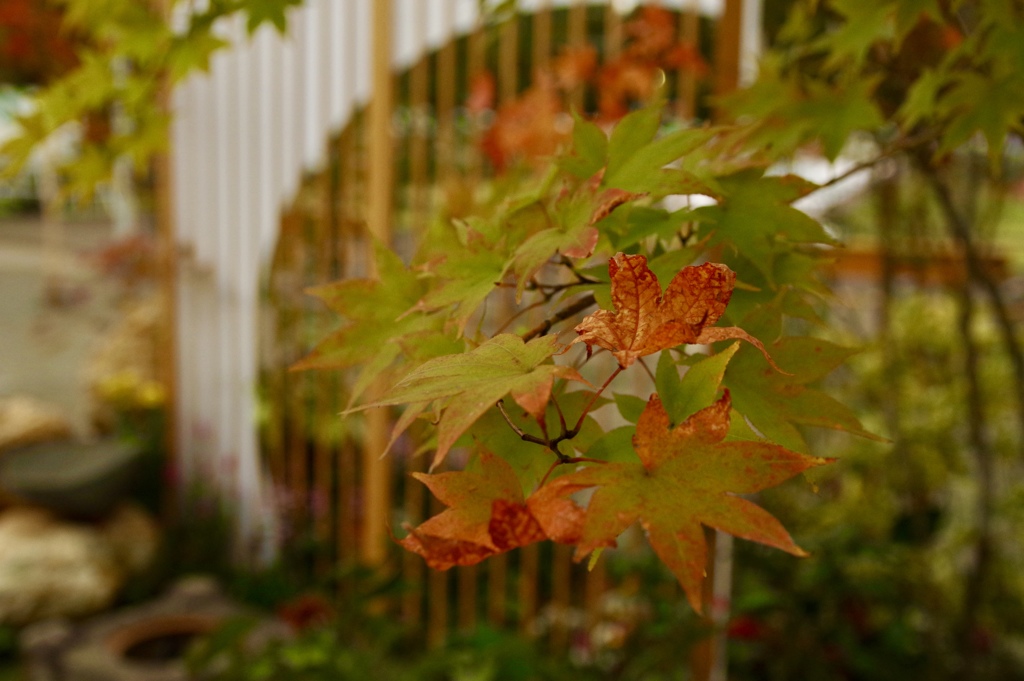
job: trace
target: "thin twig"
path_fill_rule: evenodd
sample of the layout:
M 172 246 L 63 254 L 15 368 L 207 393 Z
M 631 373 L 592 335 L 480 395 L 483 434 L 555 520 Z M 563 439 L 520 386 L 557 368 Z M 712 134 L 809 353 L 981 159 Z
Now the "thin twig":
M 593 294 L 589 294 L 555 313 L 553 316 L 546 319 L 540 324 L 522 335 L 523 341 L 528 341 L 536 337 L 545 335 L 555 324 L 570 318 L 588 308 L 596 304 L 596 300 Z
M 570 258 L 564 255 L 561 255 L 559 263 L 567 268 L 576 278 L 576 282 L 570 285 L 587 284 L 597 284 L 601 283 L 600 281 L 584 275 L 576 269 L 575 265 Z
M 937 130 L 927 130 L 916 136 L 904 138 L 887 148 L 871 159 L 857 164 L 845 171 L 812 189 L 808 195 L 839 183 L 857 173 L 871 168 L 880 162 L 897 154 L 908 151 L 932 141 L 937 137 Z
M 971 327 L 974 314 L 974 307 L 971 288 L 968 284 L 961 292 L 961 308 L 959 318 L 959 329 L 964 346 L 963 367 L 967 386 L 967 417 L 968 435 L 977 468 L 976 474 L 979 487 L 977 499 L 977 536 L 974 547 L 974 560 L 967 577 L 957 636 L 959 641 L 970 641 L 976 627 L 990 570 L 992 547 L 991 529 L 992 501 L 994 490 L 993 452 L 986 431 L 983 391 L 981 385 L 978 362 L 981 352 L 974 339 Z M 977 655 L 972 646 L 966 645 L 961 671 L 965 678 L 972 678 Z
M 527 306 L 522 308 L 512 315 L 497 330 L 494 334 L 499 334 L 503 332 L 517 319 L 528 311 L 541 307 L 549 302 L 549 297 L 545 296 L 545 297 Z
M 550 441 L 525 432 L 512 420 L 505 409 L 503 399 L 496 403 L 497 408 L 506 422 L 519 437 L 524 441 L 544 446 L 550 448 Z

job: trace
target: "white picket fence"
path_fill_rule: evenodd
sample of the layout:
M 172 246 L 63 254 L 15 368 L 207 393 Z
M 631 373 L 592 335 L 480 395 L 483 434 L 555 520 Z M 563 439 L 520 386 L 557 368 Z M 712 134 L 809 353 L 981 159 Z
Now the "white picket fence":
M 272 549 L 273 498 L 261 474 L 258 457 L 256 392 L 259 338 L 259 285 L 277 236 L 281 209 L 292 199 L 304 174 L 316 170 L 325 160 L 326 142 L 370 96 L 373 2 L 393 2 L 393 66 L 399 69 L 458 34 L 469 33 L 478 22 L 478 0 L 309 0 L 290 14 L 288 34 L 283 37 L 267 26 L 248 38 L 240 21 L 220 28 L 234 46 L 214 56 L 208 73 L 197 75 L 180 84 L 173 93 L 172 166 L 173 213 L 180 259 L 177 311 L 177 393 L 179 472 L 184 480 L 205 482 L 235 502 L 242 536 L 261 540 L 264 551 Z M 742 43 L 748 56 L 742 70 L 749 75 L 758 46 L 759 0 L 744 0 Z M 702 14 L 720 14 L 721 0 L 699 0 Z M 520 0 L 525 11 L 549 4 L 564 5 L 570 1 Z M 636 6 L 635 0 L 614 0 L 613 6 L 624 14 Z M 663 0 L 661 4 L 689 8 L 695 0 Z

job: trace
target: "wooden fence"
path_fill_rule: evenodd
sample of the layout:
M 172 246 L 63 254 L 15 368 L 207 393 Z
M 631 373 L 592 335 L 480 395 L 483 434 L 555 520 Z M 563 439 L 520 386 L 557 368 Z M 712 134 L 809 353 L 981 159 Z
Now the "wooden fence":
M 472 84 L 484 69 L 495 75 L 496 105 L 513 98 L 527 86 L 535 69 L 543 69 L 566 47 L 593 45 L 601 60 L 613 59 L 623 47 L 625 17 L 613 6 L 577 2 L 555 7 L 545 2 L 497 26 L 478 25 L 423 53 L 406 68 L 393 72 L 387 46 L 393 40 L 389 1 L 373 3 L 375 62 L 372 104 L 359 108 L 325 147 L 323 170 L 306 176 L 283 214 L 264 293 L 260 383 L 263 416 L 260 442 L 266 465 L 284 503 L 290 536 L 319 546 L 309 569 L 324 574 L 340 564 L 364 562 L 397 572 L 409 587 L 395 608 L 407 622 L 424 624 L 430 642 L 439 643 L 453 627 L 468 628 L 481 621 L 524 628 L 549 626 L 554 645 L 564 644 L 573 612 L 595 615 L 608 580 L 601 561 L 593 572 L 571 562 L 569 548 L 559 545 L 530 546 L 475 566 L 439 573 L 426 570 L 420 557 L 398 551 L 390 542 L 387 528 L 418 522 L 441 509 L 407 472 L 424 469 L 425 461 L 400 448 L 383 461 L 380 457 L 389 429 L 385 410 L 375 410 L 377 417 L 338 418 L 345 402 L 345 377 L 336 372 L 288 372 L 288 368 L 328 332 L 334 320 L 302 289 L 340 278 L 366 276 L 371 234 L 404 249 L 441 206 L 447 189 L 486 178 L 492 171 L 475 145 L 483 124 L 464 107 Z M 704 81 L 685 69 L 668 75 L 668 89 L 679 117 L 690 119 L 707 110 L 706 94 L 735 85 L 740 25 L 736 6 L 729 4 L 712 45 L 711 21 L 696 14 L 695 6 L 668 8 L 683 43 L 698 46 L 706 59 L 731 64 Z M 455 11 L 455 4 L 418 2 L 408 7 L 414 25 L 425 25 L 428 12 Z M 594 92 L 579 91 L 577 104 L 593 103 Z

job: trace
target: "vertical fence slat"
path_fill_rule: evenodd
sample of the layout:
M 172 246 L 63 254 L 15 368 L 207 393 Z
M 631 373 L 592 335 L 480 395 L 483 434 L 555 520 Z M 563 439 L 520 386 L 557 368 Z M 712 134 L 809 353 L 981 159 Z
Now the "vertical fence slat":
M 556 615 L 553 619 L 555 623 L 551 633 L 551 647 L 556 650 L 562 650 L 567 646 L 569 633 L 568 625 L 569 621 L 567 616 L 572 602 L 572 573 L 571 550 L 568 546 L 561 544 L 554 544 L 552 554 L 551 579 L 551 604 Z
M 677 76 L 678 93 L 677 100 L 677 107 L 678 115 L 683 119 L 688 121 L 696 118 L 697 104 L 697 81 L 695 72 L 693 68 L 681 68 Z M 679 18 L 682 42 L 699 54 L 700 37 L 699 28 L 699 0 L 689 0 Z
M 612 3 L 605 7 L 604 38 L 604 55 L 606 62 L 613 61 L 619 57 L 623 40 L 622 17 Z
M 518 46 L 519 38 L 518 21 L 514 18 L 503 23 L 499 29 L 498 50 L 498 92 L 501 101 L 507 101 L 516 97 L 518 90 L 519 51 Z
M 490 558 L 487 563 L 488 576 L 487 605 L 487 619 L 493 626 L 503 626 L 506 622 L 507 616 L 508 558 L 507 553 Z
M 437 647 L 445 642 L 449 626 L 449 588 L 449 572 L 430 570 L 427 577 L 427 612 L 426 635 L 428 646 Z M 436 498 L 432 497 L 429 504 L 430 513 L 431 517 L 441 512 L 444 507 Z
M 421 42 L 416 46 L 417 56 L 409 74 L 407 98 L 406 102 L 410 118 L 407 145 L 409 164 L 409 211 L 411 224 L 426 224 L 430 209 L 430 198 L 428 174 L 428 134 L 427 127 L 428 116 L 429 61 L 421 34 Z M 402 601 L 402 616 L 405 623 L 419 626 L 423 621 L 423 605 L 425 596 L 425 564 L 419 556 L 406 551 L 402 557 L 402 575 L 409 588 Z M 423 520 L 426 491 L 424 486 L 417 481 L 411 481 L 407 475 L 404 504 L 406 521 L 415 526 Z M 426 5 L 419 1 L 413 7 L 415 26 L 425 25 Z M 424 456 L 416 458 L 408 457 L 406 467 L 407 473 L 424 470 Z
M 402 557 L 402 575 L 409 588 L 402 598 L 402 620 L 409 625 L 418 625 L 422 623 L 424 591 L 423 587 L 425 566 L 420 556 L 407 550 Z M 406 485 L 404 498 L 405 520 L 414 526 L 422 522 L 425 499 L 425 487 L 417 482 Z M 409 463 L 408 472 L 423 468 L 422 457 Z
M 373 3 L 372 80 L 373 93 L 370 105 L 368 132 L 368 199 L 367 221 L 370 234 L 383 243 L 391 243 L 390 229 L 392 216 L 394 166 L 391 121 L 393 108 L 392 49 L 393 14 L 391 0 L 377 0 Z M 366 563 L 373 565 L 382 563 L 386 557 L 388 536 L 387 531 L 392 495 L 392 472 L 391 459 L 382 455 L 388 443 L 389 419 L 387 409 L 373 409 L 366 415 L 366 433 L 363 458 L 366 514 L 361 555 Z
M 460 630 L 471 630 L 477 623 L 477 606 L 478 570 L 476 565 L 459 568 L 457 575 L 458 601 L 457 624 Z
M 574 0 L 568 11 L 568 45 L 572 48 L 583 48 L 587 43 L 587 4 L 582 0 Z M 582 88 L 574 88 L 569 97 L 571 106 L 576 110 L 583 110 L 584 92 Z
M 170 137 L 166 137 L 167 149 L 154 159 L 155 187 L 154 200 L 159 259 L 161 321 L 158 340 L 158 351 L 160 355 L 160 381 L 165 386 L 166 394 L 173 398 L 178 392 L 178 338 L 177 334 L 178 316 L 178 244 L 174 229 L 175 224 L 174 183 L 181 177 L 175 166 Z M 168 399 L 164 404 L 165 418 L 164 443 L 167 460 L 162 462 L 165 467 L 174 464 L 179 451 L 179 440 L 178 426 L 180 415 L 178 403 L 173 399 Z M 159 87 L 158 106 L 162 113 L 169 113 L 172 105 L 172 92 L 168 76 L 164 75 Z M 165 521 L 171 520 L 177 506 L 177 501 L 172 494 L 165 494 L 161 502 L 161 513 Z M 158 6 L 164 18 L 169 16 L 170 4 L 165 1 Z
M 538 69 L 544 69 L 548 67 L 552 51 L 552 12 L 550 0 L 542 0 L 541 4 L 534 13 L 532 27 L 532 57 L 531 72 L 535 73 Z
M 539 552 L 536 543 L 523 547 L 519 552 L 518 606 L 520 629 L 525 632 L 529 632 L 529 628 L 537 614 L 538 596 L 538 590 Z

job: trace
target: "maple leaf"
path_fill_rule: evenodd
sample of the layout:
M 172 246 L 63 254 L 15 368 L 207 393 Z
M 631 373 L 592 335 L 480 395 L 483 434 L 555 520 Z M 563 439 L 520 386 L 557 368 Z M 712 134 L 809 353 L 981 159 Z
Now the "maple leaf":
M 595 186 L 583 186 L 573 193 L 561 196 L 545 214 L 551 216 L 546 219 L 554 225 L 536 232 L 524 239 L 514 253 L 511 270 L 517 281 L 516 296 L 517 303 L 521 300 L 522 295 L 534 274 L 557 253 L 573 258 L 586 258 L 592 254 L 599 238 L 599 231 L 594 225 L 609 215 L 618 207 L 643 196 L 642 194 L 627 192 L 617 189 L 607 189 L 601 192 Z
M 759 432 L 772 441 L 798 451 L 807 451 L 807 446 L 797 426 L 813 426 L 841 430 L 877 441 L 883 439 L 864 428 L 852 410 L 811 385 L 829 374 L 857 351 L 813 337 L 785 337 L 772 345 L 772 354 L 790 373 L 781 374 L 770 369 L 756 353 L 741 348 L 725 372 L 725 384 L 731 389 L 737 408 Z
M 780 176 L 761 176 L 763 169 L 750 169 L 720 179 L 725 196 L 718 205 L 698 207 L 692 214 L 692 218 L 711 227 L 702 227 L 703 234 L 711 231 L 710 247 L 722 244 L 733 248 L 758 268 L 771 286 L 775 286 L 774 269 L 780 252 L 785 252 L 793 243 L 817 243 L 838 244 L 818 222 L 790 204 L 814 189 L 816 185 L 794 175 Z
M 573 367 L 544 363 L 561 349 L 554 336 L 537 337 L 526 344 L 518 335 L 499 334 L 467 353 L 452 354 L 431 359 L 409 373 L 380 399 L 359 409 L 395 404 L 436 402 L 444 408 L 437 427 L 438 444 L 432 466 L 437 466 L 461 435 L 485 412 L 509 393 L 517 403 L 537 418 L 543 418 L 555 377 L 587 383 Z
M 398 543 L 407 549 L 422 556 L 433 569 L 444 570 L 457 565 L 473 565 L 492 555 L 549 538 L 566 543 L 575 543 L 580 537 L 583 518 L 582 509 L 568 499 L 553 496 L 551 489 L 543 488 L 525 500 L 518 480 L 511 466 L 501 458 L 483 450 L 479 456 L 480 470 L 449 472 L 434 474 L 413 473 L 414 477 L 424 483 L 439 500 L 449 508 L 414 528 L 408 528 L 409 534 Z
M 773 486 L 809 468 L 827 463 L 827 459 L 806 456 L 766 442 L 724 441 L 730 427 L 730 397 L 727 390 L 716 403 L 699 411 L 674 428 L 658 396 L 653 394 L 639 419 L 632 443 L 641 462 L 621 462 L 592 465 L 547 483 L 549 497 L 564 497 L 586 488 L 597 487 L 589 503 L 575 557 L 578 561 L 597 548 L 615 545 L 616 537 L 638 520 L 646 531 L 652 548 L 678 579 L 694 609 L 701 612 L 701 591 L 707 552 L 702 525 L 784 550 L 795 555 L 805 555 L 778 520 L 755 504 L 737 495 L 751 494 Z
M 375 246 L 375 258 L 381 279 L 355 279 L 343 280 L 306 290 L 308 294 L 318 297 L 332 310 L 345 318 L 343 325 L 318 343 L 308 355 L 291 366 L 292 371 L 345 369 L 361 365 L 350 399 L 354 401 L 365 388 L 391 365 L 402 360 L 429 359 L 422 354 L 436 347 L 450 347 L 452 340 L 445 343 L 429 342 L 430 333 L 437 333 L 442 320 L 425 315 L 407 314 L 421 298 L 425 284 L 410 270 L 393 251 L 378 242 Z M 408 339 L 415 339 L 415 344 L 409 343 Z
M 553 62 L 550 69 L 558 87 L 568 91 L 585 85 L 592 77 L 597 67 L 597 50 L 592 46 L 588 45 L 580 47 L 567 47 Z
M 746 340 L 765 352 L 760 341 L 736 327 L 705 328 L 714 324 L 723 314 L 731 296 L 736 276 L 726 265 L 711 263 L 686 267 L 676 274 L 663 294 L 656 275 L 648 268 L 646 256 L 618 253 L 609 262 L 612 301 L 616 311 L 599 310 L 586 317 L 575 329 L 579 336 L 573 341 L 610 350 L 624 369 L 641 357 L 686 343 L 709 343 L 732 338 Z
M 466 104 L 466 108 L 472 114 L 480 114 L 486 111 L 493 110 L 497 90 L 495 76 L 489 70 L 481 70 L 470 79 Z
M 554 154 L 566 138 L 568 131 L 560 122 L 564 107 L 550 75 L 546 75 L 516 99 L 501 104 L 496 112 L 493 124 L 480 141 L 481 148 L 499 173 L 507 169 L 513 159 L 522 158 L 533 161 Z
M 248 0 L 245 7 L 248 13 L 247 24 L 248 33 L 253 34 L 264 22 L 271 23 L 282 36 L 287 30 L 287 12 L 289 7 L 301 5 L 303 0 Z

